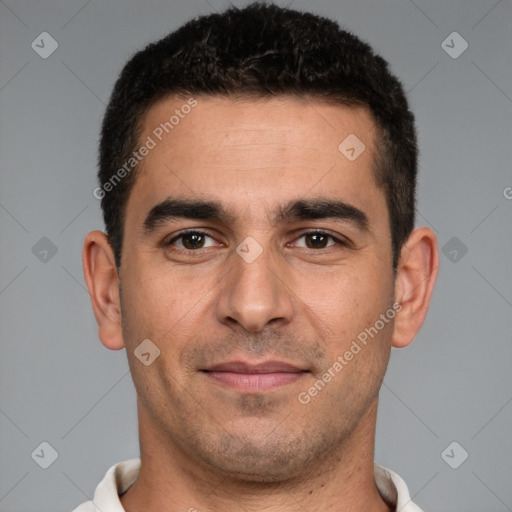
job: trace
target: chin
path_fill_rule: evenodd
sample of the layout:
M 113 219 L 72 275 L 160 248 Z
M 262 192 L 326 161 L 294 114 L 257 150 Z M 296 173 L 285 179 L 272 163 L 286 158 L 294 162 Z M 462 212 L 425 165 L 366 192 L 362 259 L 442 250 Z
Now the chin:
M 196 451 L 201 451 L 198 455 L 209 465 L 224 476 L 241 483 L 268 484 L 281 484 L 300 478 L 304 471 L 305 467 L 310 474 L 312 464 L 326 457 L 329 446 L 325 443 L 325 439 L 315 441 L 307 432 L 303 431 L 298 435 L 284 435 L 282 431 L 275 435 L 276 431 L 266 435 L 260 431 L 260 435 L 256 437 L 226 434 L 216 439 L 203 438 L 202 446 L 196 446 Z

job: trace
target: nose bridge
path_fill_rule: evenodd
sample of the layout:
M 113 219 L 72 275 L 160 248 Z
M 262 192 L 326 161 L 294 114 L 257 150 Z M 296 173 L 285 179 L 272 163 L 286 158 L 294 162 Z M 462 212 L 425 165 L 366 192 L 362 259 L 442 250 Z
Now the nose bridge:
M 217 303 L 217 312 L 218 320 L 223 323 L 235 321 L 240 324 L 248 331 L 257 332 L 264 328 L 267 323 L 278 319 L 286 323 L 290 320 L 293 310 L 290 291 L 282 282 L 284 276 L 279 264 L 279 257 L 273 257 L 270 241 L 261 244 L 251 237 L 247 237 L 237 248 L 230 257 L 231 270 L 228 274 Z

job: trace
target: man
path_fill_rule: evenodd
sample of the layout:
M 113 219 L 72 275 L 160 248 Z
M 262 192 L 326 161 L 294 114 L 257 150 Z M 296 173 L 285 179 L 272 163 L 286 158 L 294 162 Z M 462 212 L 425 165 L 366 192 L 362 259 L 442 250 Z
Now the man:
M 194 20 L 135 55 L 125 67 L 114 88 L 102 128 L 98 196 L 101 200 L 107 232 L 91 231 L 84 242 L 84 270 L 102 343 L 111 350 L 125 348 L 137 393 L 141 457 L 112 467 L 96 490 L 94 500 L 77 508 L 76 512 L 273 511 L 418 511 L 402 478 L 373 461 L 378 394 L 392 347 L 407 347 L 423 324 L 437 273 L 437 241 L 431 229 L 414 227 L 417 154 L 415 127 L 401 85 L 371 48 L 330 20 L 271 5 L 252 4 Z

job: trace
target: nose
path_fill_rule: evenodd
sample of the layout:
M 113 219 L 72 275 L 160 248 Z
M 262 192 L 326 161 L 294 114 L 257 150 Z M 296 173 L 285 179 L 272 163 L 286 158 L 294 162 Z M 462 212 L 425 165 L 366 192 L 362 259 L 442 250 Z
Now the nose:
M 220 284 L 218 299 L 216 305 L 216 314 L 219 322 L 231 326 L 235 323 L 240 325 L 249 332 L 259 332 L 268 324 L 272 322 L 276 327 L 278 323 L 286 324 L 290 322 L 294 311 L 292 298 L 293 293 L 287 280 L 285 269 L 280 266 L 279 257 L 273 257 L 270 248 L 264 248 L 260 255 L 252 261 L 244 258 L 234 251 L 230 257 L 231 269 Z

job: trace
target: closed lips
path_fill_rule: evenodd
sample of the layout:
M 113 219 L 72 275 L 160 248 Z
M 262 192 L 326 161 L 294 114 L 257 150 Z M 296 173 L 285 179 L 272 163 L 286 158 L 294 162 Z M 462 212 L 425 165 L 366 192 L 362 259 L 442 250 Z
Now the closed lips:
M 202 371 L 213 372 L 227 372 L 249 374 L 278 373 L 296 373 L 306 371 L 288 363 L 273 361 L 251 365 L 243 362 L 235 361 L 231 362 L 221 363 L 208 368 Z
M 232 361 L 211 366 L 207 369 L 203 370 L 204 374 L 209 377 L 211 381 L 224 387 L 238 392 L 253 393 L 260 393 L 274 390 L 295 382 L 305 375 L 308 371 L 288 363 L 277 361 L 269 361 L 257 364 L 249 364 L 245 362 L 237 361 Z

